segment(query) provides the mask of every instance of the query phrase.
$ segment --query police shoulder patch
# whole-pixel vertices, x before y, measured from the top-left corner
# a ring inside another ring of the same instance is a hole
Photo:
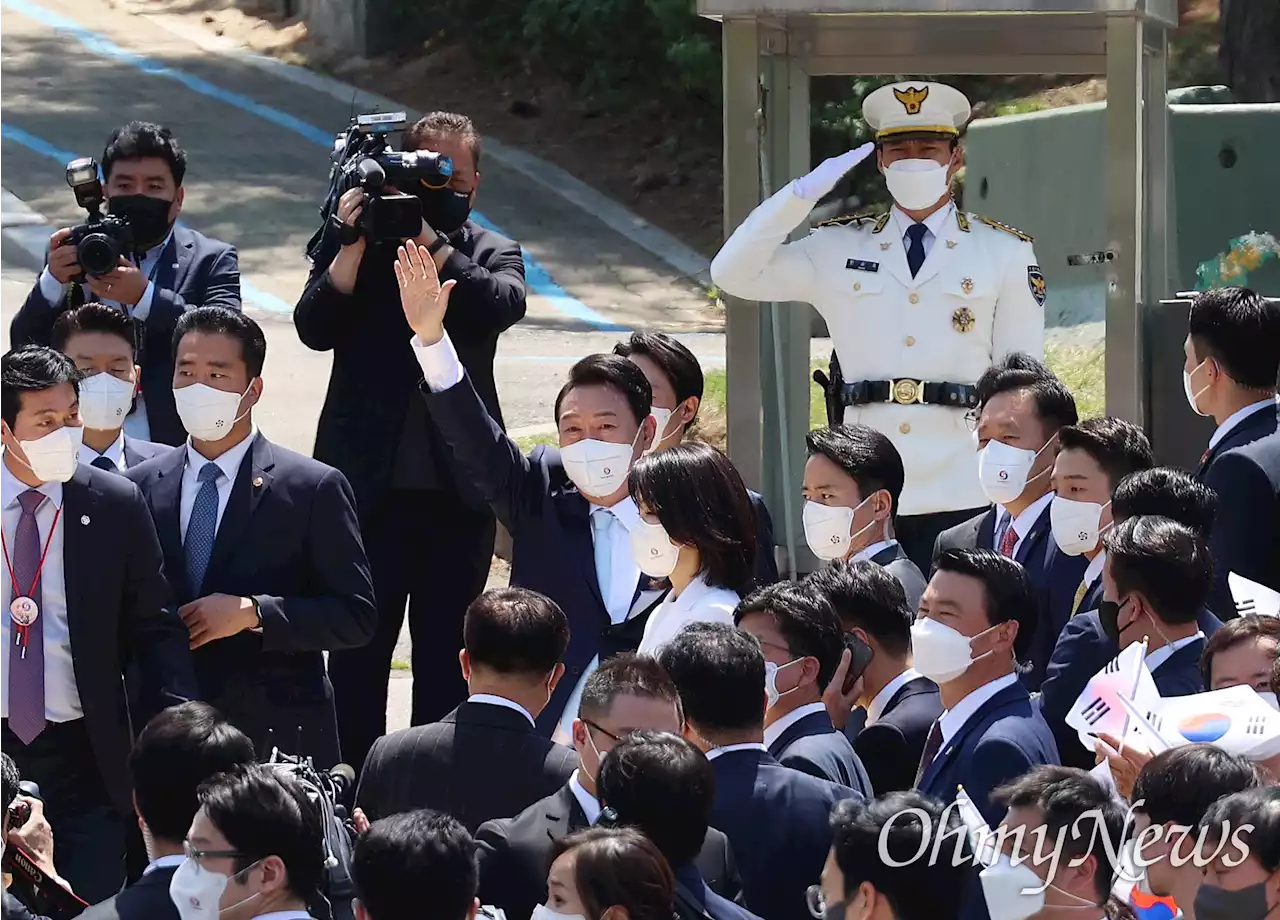
[[[816,227],[841,226],[849,226],[860,227],[862,224],[871,222],[875,219],[875,215],[861,214],[842,215],[841,216],[823,221],[817,224]]]
[[[1025,242],[1033,242],[1033,237],[1013,227],[988,217],[978,215],[974,215],[978,221],[991,227],[1011,234]]]
[[[1027,269],[1028,284],[1032,294],[1038,305],[1044,307],[1047,297],[1047,287],[1045,279],[1042,273],[1037,265],[1029,265]]]

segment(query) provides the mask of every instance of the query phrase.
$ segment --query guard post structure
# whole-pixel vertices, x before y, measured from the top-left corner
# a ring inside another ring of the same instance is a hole
[[[1107,200],[1106,235],[1097,248],[1106,279],[1106,384],[1108,413],[1146,425],[1141,307],[1171,296],[1168,143],[1166,92],[1167,30],[1177,25],[1177,0],[696,0],[699,14],[722,22],[724,211],[726,237],[772,191],[811,168],[809,145],[809,78],[826,75],[884,75],[1029,74],[1106,75],[1108,90],[1106,145],[1098,154]],[[808,423],[811,307],[749,304],[729,298],[726,313],[728,447],[730,454],[750,485],[761,489],[775,518],[785,557],[782,570],[805,571],[814,565],[801,534],[799,496]]]

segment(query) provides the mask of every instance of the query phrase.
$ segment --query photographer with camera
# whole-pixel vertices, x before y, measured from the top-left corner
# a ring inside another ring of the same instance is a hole
[[[132,436],[175,446],[187,439],[172,397],[173,364],[170,344],[177,318],[190,307],[220,305],[239,311],[241,302],[237,253],[234,247],[175,224],[183,207],[186,155],[168,128],[136,120],[114,130],[102,154],[100,183],[96,162],[86,157],[70,163],[66,173],[79,205],[89,212],[88,223],[52,233],[47,265],[10,326],[13,347],[29,344],[50,345],[54,322],[61,313],[94,299],[121,308],[138,326],[141,393],[126,427]]]
[[[78,912],[78,901],[53,867],[53,833],[43,813],[43,804],[39,798],[25,794],[19,769],[9,754],[0,754],[0,779],[2,783],[0,802],[3,830],[0,834],[4,852],[3,867],[3,917],[7,920],[50,920],[44,915],[38,914],[26,903],[53,894],[64,895],[60,900],[71,907],[70,916]],[[32,885],[35,880],[43,881],[43,885]]]
[[[448,454],[417,391],[422,375],[402,312],[394,270],[397,245],[408,235],[429,250],[441,277],[456,283],[446,328],[491,417],[501,420],[492,368],[498,336],[525,315],[524,265],[519,245],[467,219],[479,184],[480,137],[467,116],[435,111],[405,131],[404,152],[391,151],[385,135],[401,126],[396,115],[361,116],[337,146],[335,178],[326,210],[326,222],[312,250],[313,270],[293,315],[298,334],[308,348],[333,351],[332,373],[317,432],[314,456],[344,472],[355,492],[379,610],[378,632],[366,647],[332,652],[329,661],[344,760],[359,767],[373,742],[384,733],[391,659],[408,602],[413,645],[413,725],[439,720],[467,696],[456,662],[465,610],[484,588],[493,548],[495,519],[478,495],[450,474]]]

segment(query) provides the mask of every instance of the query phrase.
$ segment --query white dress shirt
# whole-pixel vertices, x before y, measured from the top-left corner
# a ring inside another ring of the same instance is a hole
[[[602,808],[597,799],[587,791],[580,781],[579,769],[575,769],[569,780],[569,788],[582,809],[589,825],[594,825],[598,819]]]
[[[819,701],[800,706],[780,718],[764,729],[764,745],[766,749],[771,748],[787,729],[802,719],[810,715],[821,712],[825,712],[825,706],[823,702]]]
[[[715,759],[723,754],[739,751],[750,750],[754,751],[767,752],[766,746],[762,743],[738,743],[714,748],[706,753],[706,758],[710,761]]]
[[[143,872],[144,876],[156,870],[176,867],[185,862],[185,855],[181,854],[174,854],[160,857],[150,862]]]
[[[897,540],[892,538],[879,541],[855,553],[850,561],[871,561],[873,557],[888,548],[898,544]]]
[[[1203,632],[1198,631],[1193,635],[1176,640],[1152,651],[1145,657],[1145,663],[1149,671],[1153,672],[1161,666],[1175,653],[1182,648],[1206,637]]]
[[[124,441],[125,435],[123,429],[118,433],[116,439],[99,455],[108,458],[120,472],[126,471],[126,461],[124,453]],[[80,463],[90,464],[96,457],[90,455],[93,449],[86,446],[80,456]]]
[[[992,546],[998,551],[1002,535],[1008,526],[1012,526],[1017,536],[1011,555],[1015,557],[1025,537],[1034,526],[1042,514],[1046,512],[1053,500],[1055,493],[1051,490],[1038,499],[1029,506],[1009,524],[1005,523],[1011,513],[1002,505],[998,506],[1000,512],[995,517]]]
[[[1086,592],[1100,578],[1104,567],[1107,555],[1106,551],[1102,550],[1090,561],[1082,577],[1082,584],[1087,585]]]
[[[1280,397],[1271,397],[1243,407],[1224,420],[1222,424],[1218,426],[1208,442],[1208,449],[1212,450],[1225,436],[1245,419],[1257,412],[1267,409],[1276,412]]]
[[[928,216],[923,222],[926,228],[922,243],[926,259],[931,251],[933,245],[944,225],[951,217],[954,211],[954,203],[949,203]],[[916,222],[895,204],[891,210],[894,224],[905,245],[909,247],[907,232]]]
[[[693,622],[719,622],[733,627],[733,614],[741,599],[737,593],[728,589],[709,586],[703,573],[698,573],[677,597],[668,596],[657,609],[652,612],[646,624],[638,652],[644,654],[655,655],[660,648],[671,640],[687,624]]]
[[[884,713],[885,709],[893,697],[906,683],[921,676],[914,668],[908,668],[883,687],[872,700],[867,709],[867,718],[865,724],[869,726],[877,721]]]
[[[221,455],[215,460],[209,460],[199,453],[189,439],[185,447],[187,456],[182,479],[180,513],[180,535],[184,541],[191,513],[200,487],[199,472],[207,463],[216,463],[224,474],[217,480],[218,504],[215,535],[225,511],[240,467],[258,433],[256,424],[244,440]]]
[[[943,712],[939,721],[943,739],[939,751],[945,748],[960,730],[979,710],[987,702],[1004,689],[1015,685],[1018,679],[1016,674],[1008,674],[987,683],[973,690],[951,709]]]
[[[469,695],[466,702],[497,706],[507,708],[521,713],[529,722],[531,726],[536,725],[536,721],[530,712],[520,704],[512,700],[497,695],[481,693]]]
[[[45,716],[48,722],[60,723],[82,718],[83,710],[75,677],[67,611],[64,550],[65,518],[56,512],[63,502],[63,484],[58,481],[41,484],[38,491],[47,496],[35,513],[41,552],[48,540],[48,551],[40,574],[41,594],[37,623],[43,625]],[[17,497],[29,488],[14,476],[7,466],[0,461],[0,516],[5,544],[12,562],[18,524],[22,513]],[[11,623],[7,608],[8,600],[13,597],[9,565],[0,565],[0,595],[5,601],[6,607],[0,619],[0,646],[3,666],[0,670],[0,717],[8,718],[8,663]],[[24,595],[31,585],[18,585],[17,594]],[[56,516],[57,525],[50,538],[50,528]]]

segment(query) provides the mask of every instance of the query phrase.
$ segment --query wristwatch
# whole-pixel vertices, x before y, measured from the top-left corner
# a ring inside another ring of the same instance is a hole
[[[444,233],[437,231],[436,239],[427,247],[428,254],[433,255],[437,253],[441,248],[449,243],[448,237]]]

